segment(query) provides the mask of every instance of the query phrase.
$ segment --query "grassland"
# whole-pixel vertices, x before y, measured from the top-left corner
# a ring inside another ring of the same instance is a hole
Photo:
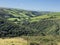
[[[60,12],[54,12],[50,13],[50,12],[48,13],[44,12],[46,13],[43,12],[31,11],[24,10],[10,9],[0,8],[0,38],[1,36],[0,41],[0,45],[60,45]],[[9,37],[15,37],[13,38],[8,38]],[[6,37],[6,38],[2,38],[2,37]],[[22,36],[24,37],[19,37]]]
[[[51,36],[24,36],[20,37],[8,38],[0,38],[0,45],[60,45],[60,38],[59,40],[60,37],[58,36],[53,36],[49,35]]]
[[[3,38],[5,39],[1,38],[0,39],[0,45],[27,45],[27,41],[22,38],[17,38],[19,37],[15,38]]]
[[[47,35],[49,36],[32,36],[24,37],[24,39],[27,39],[29,44],[30,45],[60,45],[60,37],[58,36],[53,36],[49,35],[51,36]]]

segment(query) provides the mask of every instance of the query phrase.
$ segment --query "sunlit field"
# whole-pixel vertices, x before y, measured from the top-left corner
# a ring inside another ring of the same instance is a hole
[[[27,41],[21,38],[3,38],[5,39],[1,38],[0,39],[0,45],[27,45]]]

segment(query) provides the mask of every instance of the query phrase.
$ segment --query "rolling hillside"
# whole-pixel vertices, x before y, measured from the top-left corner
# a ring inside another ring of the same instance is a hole
[[[19,21],[28,20],[33,17],[39,16],[42,15],[48,14],[50,12],[41,12],[33,11],[29,11],[20,9],[16,9],[10,8],[12,9],[8,8],[0,8],[0,16],[7,19],[8,20],[13,21],[17,20],[19,23]]]
[[[43,35],[41,36],[50,35],[60,35],[60,13],[58,12],[43,12],[31,11],[23,10],[19,9],[21,10],[16,9],[2,8],[0,8],[0,37],[12,37],[26,35],[24,36],[28,35],[32,35],[30,36],[35,35],[40,35],[38,36]],[[27,16],[27,14],[28,14],[28,15]]]
[[[42,12],[34,11],[29,11],[20,9],[6,8],[0,8],[0,38],[1,38],[3,39],[0,39],[1,41],[1,45],[5,45],[3,44],[8,45],[8,44],[11,45],[21,45],[19,44],[24,45],[28,45],[26,44],[31,45],[42,45],[40,44],[45,45],[59,45],[60,43],[59,44],[60,40],[60,12],[55,12],[41,11]],[[20,39],[21,38],[23,39]]]

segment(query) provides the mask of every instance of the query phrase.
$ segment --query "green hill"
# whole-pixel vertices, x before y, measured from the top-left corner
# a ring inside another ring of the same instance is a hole
[[[10,8],[12,9],[8,8],[0,8],[0,16],[7,19],[8,20],[13,21],[17,20],[18,21],[29,20],[30,18],[42,15],[48,14],[50,12],[41,12],[33,11],[29,11],[20,9],[16,9]]]
[[[60,35],[60,12],[49,12],[45,11],[47,12],[41,11],[43,12],[33,11],[29,11],[20,9],[16,9],[4,8],[0,8],[0,37],[9,37],[22,36],[22,35],[29,36],[27,35],[32,36],[40,36],[53,35]]]
[[[3,39],[0,39],[3,43],[0,43],[3,44],[4,42],[3,41],[5,39],[5,43],[8,44],[9,43],[10,44],[14,45],[14,44],[17,44],[20,45],[20,44],[23,44],[24,45],[25,42],[21,40],[20,38],[24,39],[25,40],[28,41],[26,44],[27,45],[28,42],[28,45],[59,45],[60,43],[59,42],[60,42],[60,12],[49,12],[49,11],[41,11],[39,12],[39,11],[28,11],[28,10],[22,10],[22,9],[13,9],[13,8],[0,8],[0,38],[3,38]],[[7,38],[7,37],[9,38],[10,37],[10,39],[9,39],[10,41],[8,41],[8,43],[6,43],[6,40],[9,40],[4,38]],[[15,40],[15,37],[19,38],[16,41],[13,41],[13,40]],[[18,41],[19,39],[21,40],[21,42],[20,41]],[[11,40],[11,37],[13,40]],[[12,37],[14,37],[13,39]],[[18,41],[17,43],[16,41]],[[12,41],[13,41],[13,42]],[[9,42],[10,42],[10,43]],[[21,43],[22,42],[22,43]],[[13,44],[12,43],[13,43]],[[19,44],[18,43],[19,43]]]

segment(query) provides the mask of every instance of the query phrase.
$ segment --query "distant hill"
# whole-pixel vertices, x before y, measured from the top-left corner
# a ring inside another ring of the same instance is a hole
[[[43,36],[48,35],[60,35],[60,12],[49,12],[45,11],[47,12],[42,11],[44,12],[32,11],[23,10],[19,9],[20,10],[16,9],[4,8],[0,8],[0,37],[13,37],[25,35],[26,36],[27,35],[31,36],[36,35],[40,36],[39,35]]]

